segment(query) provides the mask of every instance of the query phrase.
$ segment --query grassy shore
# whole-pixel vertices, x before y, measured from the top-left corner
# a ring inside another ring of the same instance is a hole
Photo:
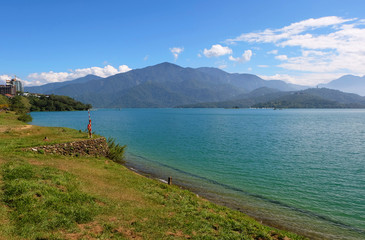
[[[67,128],[40,127],[25,124],[17,120],[16,114],[0,112],[0,166],[1,170],[0,187],[0,239],[168,239],[305,239],[298,235],[265,226],[242,213],[210,202],[176,186],[171,186],[139,175],[116,163],[105,158],[85,157],[73,157],[50,155],[21,150],[29,147],[87,139],[86,134]],[[49,141],[42,140],[47,136]]]

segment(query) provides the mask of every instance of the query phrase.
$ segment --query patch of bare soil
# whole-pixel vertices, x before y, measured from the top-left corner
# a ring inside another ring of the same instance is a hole
[[[33,128],[33,125],[24,125],[10,126],[2,125],[4,126],[0,126],[0,133],[2,133],[10,131],[21,131]]]
[[[180,230],[178,231],[174,233],[175,232],[169,232],[171,231],[166,232],[166,235],[177,237],[188,239],[192,238],[191,237],[190,235],[185,234]]]
[[[124,227],[119,227],[115,229],[114,230],[114,231],[119,233],[125,236],[126,238],[131,239],[138,239],[136,240],[142,239],[141,237],[135,234],[132,230],[123,228]]]

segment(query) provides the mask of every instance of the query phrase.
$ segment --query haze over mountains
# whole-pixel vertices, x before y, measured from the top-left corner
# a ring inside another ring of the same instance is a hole
[[[66,82],[48,84],[35,87],[27,87],[25,91],[36,93],[63,95],[69,96],[98,108],[107,107],[141,107],[145,108],[152,107],[246,107],[250,107],[262,103],[266,103],[287,95],[291,95],[302,90],[302,100],[304,94],[310,94],[309,100],[317,101],[322,98],[328,101],[336,100],[327,104],[346,107],[351,105],[343,105],[356,103],[356,106],[363,106],[363,98],[359,96],[351,98],[347,95],[338,91],[330,93],[326,90],[314,90],[310,92],[305,92],[308,87],[286,83],[280,80],[264,80],[253,74],[231,74],[216,68],[185,68],[169,63],[162,63],[152,66],[114,75],[106,78],[102,78],[92,75]],[[343,98],[352,100],[343,104],[336,101]],[[323,96],[332,95],[339,96],[330,100]]]
[[[346,75],[341,77],[326,84],[320,84],[319,87],[323,87],[328,88],[339,90],[344,92],[355,93],[362,96],[365,96],[365,76],[361,77],[352,75]]]
[[[88,75],[84,77],[83,77],[68,81],[51,83],[39,86],[29,87],[25,87],[25,91],[31,92],[34,93],[48,94],[50,92],[54,91],[54,90],[65,86],[68,85],[79,83],[84,83],[93,80],[101,79],[101,77],[93,75]]]

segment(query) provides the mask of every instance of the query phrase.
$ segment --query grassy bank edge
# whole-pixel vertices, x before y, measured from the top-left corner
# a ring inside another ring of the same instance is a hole
[[[0,219],[4,224],[0,228],[0,235],[5,239],[23,237],[27,239],[35,239],[43,236],[64,239],[84,239],[88,238],[123,239],[137,238],[144,239],[176,239],[180,238],[209,239],[305,239],[295,234],[265,226],[240,212],[221,206],[217,205],[197,196],[189,191],[181,189],[177,186],[169,186],[160,182],[136,174],[130,170],[105,158],[54,156],[25,152],[20,149],[27,147],[66,142],[67,141],[85,139],[86,135],[75,130],[64,128],[49,128],[27,125],[17,121],[15,115],[10,113],[0,113],[0,163],[1,167],[14,160],[23,161],[36,170],[47,168],[51,168],[64,173],[63,175],[71,174],[76,179],[82,191],[88,194],[99,203],[100,210],[96,216],[86,223],[73,222],[70,226],[61,226],[52,230],[51,236],[47,229],[40,229],[37,236],[30,234],[20,234],[14,231],[15,221],[9,216],[14,210],[2,201],[0,207],[0,213],[5,213]],[[1,181],[1,195],[4,196],[4,185]],[[51,140],[47,143],[43,142],[45,135]]]

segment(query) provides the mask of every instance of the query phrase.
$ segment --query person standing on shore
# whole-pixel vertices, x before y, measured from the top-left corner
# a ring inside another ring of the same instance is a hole
[[[89,121],[89,124],[87,125],[88,133],[89,138],[92,138],[92,131],[91,122],[91,118]]]
[[[91,121],[90,110],[88,110],[89,120],[89,122],[87,126],[88,133],[88,137],[91,138],[92,138],[92,130]]]

